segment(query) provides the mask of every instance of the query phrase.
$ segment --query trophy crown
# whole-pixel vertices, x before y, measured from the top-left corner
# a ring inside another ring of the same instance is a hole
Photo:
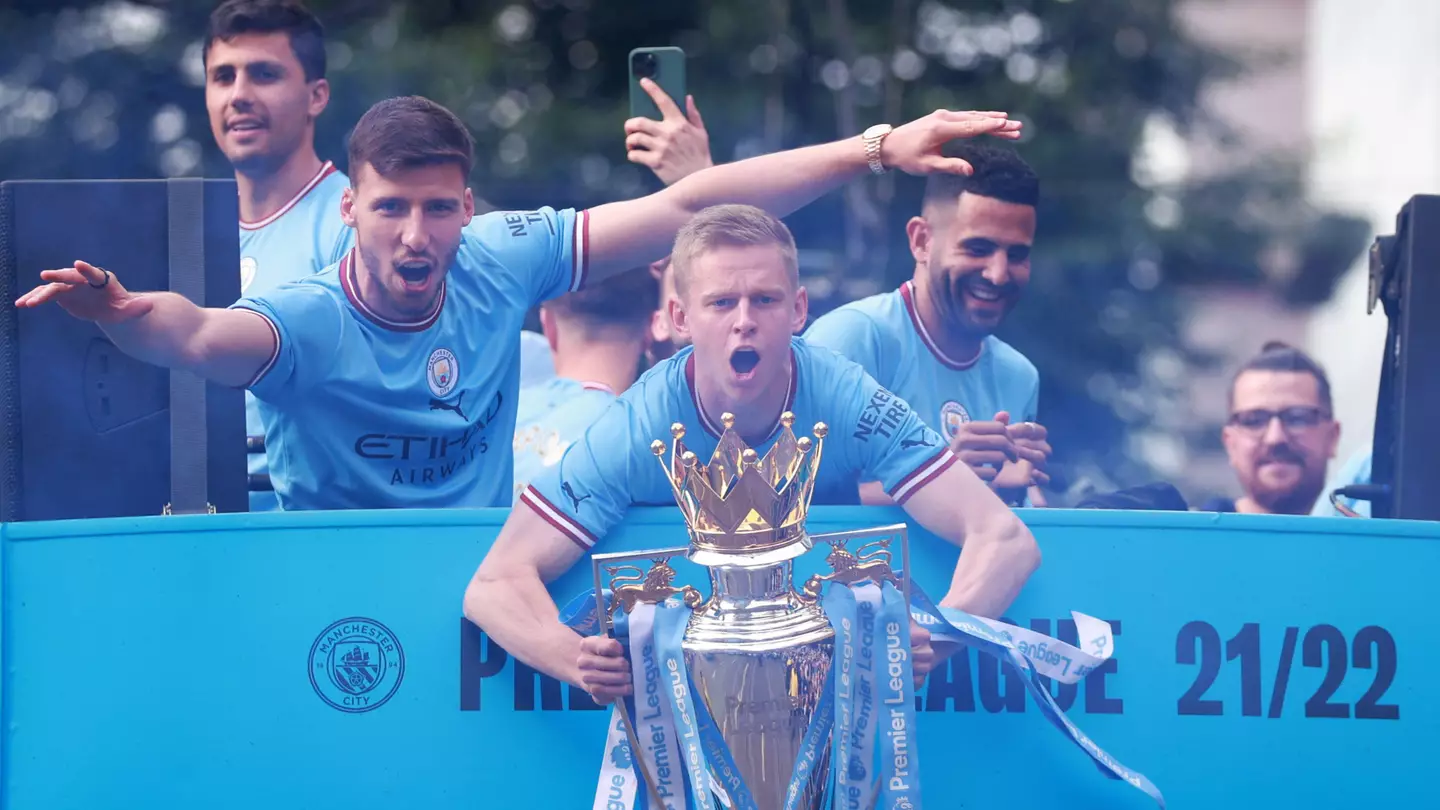
[[[724,555],[753,554],[787,546],[805,537],[804,528],[828,427],[822,422],[813,426],[814,439],[794,436],[794,414],[787,410],[780,418],[781,433],[763,458],[734,431],[734,415],[725,413],[720,420],[725,429],[707,465],[684,445],[685,427],[677,422],[670,428],[673,439],[670,459],[666,461],[664,443],[658,439],[651,444],[652,453],[660,460],[691,535],[692,549]]]

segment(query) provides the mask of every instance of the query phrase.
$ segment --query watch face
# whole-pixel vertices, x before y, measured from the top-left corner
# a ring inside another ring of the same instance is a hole
[[[868,138],[873,138],[880,137],[887,134],[891,131],[892,127],[887,124],[877,124],[869,128],[863,133],[863,137]]]

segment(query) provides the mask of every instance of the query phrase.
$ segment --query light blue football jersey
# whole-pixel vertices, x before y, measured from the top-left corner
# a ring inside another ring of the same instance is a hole
[[[686,424],[685,444],[707,464],[723,430],[697,405],[691,347],[686,348],[646,372],[630,389],[623,393],[564,455],[558,465],[546,469],[523,492],[520,499],[578,545],[587,550],[622,518],[629,505],[675,505],[673,491],[661,462],[649,450],[652,440],[670,441],[672,422]],[[858,365],[798,337],[792,339],[793,369],[785,409],[794,413],[796,437],[810,435],[817,421],[829,425],[813,497],[813,503],[857,503],[860,481],[880,480],[894,499],[901,504],[957,461],[940,437],[924,424],[904,400],[883,388]],[[752,446],[763,458],[781,433],[778,419],[767,440]]]
[[[1345,516],[1331,504],[1330,493],[1339,488],[1359,484],[1370,484],[1372,480],[1372,468],[1373,446],[1367,445],[1352,455],[1326,485],[1312,510],[1313,516]],[[1371,502],[1349,498],[1340,498],[1340,501],[1353,511],[1364,517],[1371,517]]]
[[[915,308],[913,282],[907,282],[898,289],[846,304],[817,319],[804,334],[811,343],[827,347],[860,364],[882,385],[910,403],[925,421],[950,441],[963,422],[992,420],[999,411],[1008,411],[1012,424],[1036,420],[1039,391],[1039,374],[1032,363],[1012,347],[992,335],[984,339],[979,355],[963,363],[946,356],[928,333]]]
[[[527,484],[546,468],[557,464],[567,448],[582,436],[585,432],[615,400],[615,393],[606,384],[556,377],[536,385],[521,388],[513,447],[515,456],[514,495],[517,499]]]
[[[235,306],[261,313],[277,334],[277,351],[248,387],[260,401],[267,438],[267,452],[282,509],[491,507],[511,504],[513,441],[518,387],[521,324],[530,307],[581,287],[586,273],[586,212],[544,210],[525,212],[494,212],[475,219],[466,229],[434,310],[419,320],[389,321],[358,297],[354,251],[325,272],[237,302]]]
[[[353,230],[342,222],[339,211],[344,189],[348,187],[348,178],[327,161],[318,173],[291,200],[270,216],[258,222],[239,224],[241,295],[261,295],[283,284],[315,274],[340,261],[353,244]],[[249,436],[263,436],[264,430],[255,396],[246,391],[246,429]],[[250,492],[250,511],[269,511],[279,507],[274,492]],[[248,455],[248,471],[251,475],[268,473],[265,454],[253,453]]]

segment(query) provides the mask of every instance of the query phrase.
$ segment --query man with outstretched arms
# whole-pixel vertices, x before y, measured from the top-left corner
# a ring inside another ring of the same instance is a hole
[[[98,322],[118,348],[148,362],[192,370],[217,383],[248,387],[263,404],[268,455],[283,509],[498,506],[510,504],[521,323],[528,308],[599,278],[650,262],[667,252],[677,230],[696,213],[714,204],[740,201],[783,215],[867,171],[968,172],[968,163],[940,155],[943,144],[958,137],[1018,135],[1020,124],[1002,114],[940,111],[897,128],[872,128],[867,135],[704,169],[653,195],[581,211],[495,212],[473,219],[473,197],[466,183],[473,156],[473,139],[454,113],[420,97],[403,97],[377,103],[357,123],[349,145],[351,181],[340,212],[356,233],[356,248],[325,272],[220,309],[203,309],[172,293],[130,293],[111,272],[87,263],[41,273],[44,283],[16,302],[26,308],[54,299],[74,315]]]

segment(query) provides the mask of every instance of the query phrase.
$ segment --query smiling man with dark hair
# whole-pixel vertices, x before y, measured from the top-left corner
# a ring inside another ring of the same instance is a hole
[[[830,347],[865,367],[880,383],[909,401],[975,472],[1014,503],[1023,502],[1028,487],[1048,481],[1045,470],[1050,451],[1044,428],[1037,424],[1039,374],[1027,358],[993,334],[1018,301],[1030,278],[1030,254],[1035,232],[1040,183],[1031,168],[1012,150],[966,141],[948,152],[966,160],[976,169],[969,175],[930,176],[920,214],[906,225],[915,265],[914,276],[897,290],[847,304],[819,318],[805,334],[812,342]],[[887,497],[872,484],[861,489],[867,503],[885,503]]]

